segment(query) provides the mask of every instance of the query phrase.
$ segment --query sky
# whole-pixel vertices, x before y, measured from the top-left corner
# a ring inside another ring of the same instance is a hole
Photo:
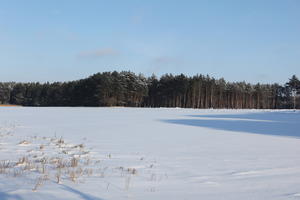
[[[160,76],[166,73],[178,74],[183,73],[190,76],[198,74],[207,74],[216,78],[224,78],[228,81],[244,81],[252,83],[285,83],[294,73],[300,78],[300,0],[151,0],[147,1],[139,0],[7,0],[0,0],[0,81],[29,82],[33,81],[46,82],[75,80],[87,77],[97,72],[112,71],[131,71],[149,76],[153,73]]]

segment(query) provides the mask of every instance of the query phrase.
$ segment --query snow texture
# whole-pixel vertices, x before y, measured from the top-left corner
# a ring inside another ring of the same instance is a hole
[[[64,200],[68,199],[83,200],[119,200],[123,199],[142,200],[196,200],[200,199],[211,200],[245,200],[260,199],[267,200],[300,199],[300,112],[288,110],[216,110],[149,108],[40,108],[11,107],[0,109],[0,200]],[[59,171],[60,181],[56,180]]]

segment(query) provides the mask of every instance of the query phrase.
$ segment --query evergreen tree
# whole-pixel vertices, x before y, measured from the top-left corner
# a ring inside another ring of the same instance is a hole
[[[256,84],[254,85],[243,82],[237,82],[235,83],[227,82],[223,79],[216,79],[209,76],[197,75],[192,77],[188,77],[183,74],[178,75],[166,74],[159,78],[154,75],[146,79],[142,74],[137,75],[134,73],[126,71],[118,72],[109,72],[97,73],[87,78],[75,81],[67,82],[43,83],[0,83],[0,104],[12,104],[28,106],[121,106],[144,107],[173,107],[196,108],[229,108],[238,109],[247,108],[266,109],[299,108],[300,80],[294,75],[285,85],[273,84]]]

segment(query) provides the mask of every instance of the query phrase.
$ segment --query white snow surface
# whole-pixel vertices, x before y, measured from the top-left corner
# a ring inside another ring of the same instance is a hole
[[[80,200],[118,200],[122,199],[139,200],[197,200],[201,199],[210,200],[258,200],[300,199],[300,112],[289,110],[237,110],[142,108],[60,108],[1,107],[0,112],[0,161],[13,163],[10,173],[0,172],[0,200],[7,200]],[[83,168],[90,169],[92,173],[83,175],[72,181],[65,175],[60,183],[55,182],[55,169],[49,165],[47,170],[48,178],[34,192],[33,189],[41,175],[36,169],[28,170],[18,175],[14,175],[16,171],[22,169],[22,164],[16,162],[24,156],[32,156],[32,159],[44,156],[69,158],[76,157],[90,160],[90,164],[82,166]],[[61,137],[65,142],[61,145],[56,144]],[[84,144],[85,151],[78,148],[78,144]]]

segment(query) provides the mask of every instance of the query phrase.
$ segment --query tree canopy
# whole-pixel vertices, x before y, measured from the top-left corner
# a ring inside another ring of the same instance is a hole
[[[146,77],[141,74],[138,75],[134,73],[125,71],[119,72],[109,72],[97,73],[87,78],[75,81],[65,82],[43,83],[17,83],[13,82],[5,83],[0,83],[0,104],[10,104],[28,106],[120,106],[143,107],[172,107],[195,108],[226,108],[241,109],[245,108],[266,109],[279,109],[300,108],[299,96],[300,92],[300,81],[294,74],[285,85],[273,84],[251,84],[244,82],[226,82],[223,78],[217,79],[209,76],[197,75],[190,77],[183,74],[178,75],[166,74],[159,78],[154,75],[150,77]]]

